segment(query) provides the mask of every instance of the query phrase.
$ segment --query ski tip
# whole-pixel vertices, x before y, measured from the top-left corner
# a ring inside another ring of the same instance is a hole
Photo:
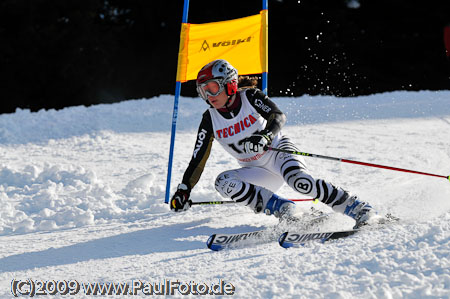
[[[278,241],[280,246],[284,248],[289,248],[293,246],[293,244],[291,243],[285,243],[285,240],[288,234],[288,232],[283,232],[285,233],[282,233],[279,237]]]
[[[215,241],[216,234],[214,234],[210,236],[207,241],[206,244],[208,248],[214,251],[219,251],[223,249],[223,246],[216,244],[214,244],[214,239]]]
[[[216,234],[214,234],[210,236],[207,241],[206,244],[209,249],[216,250],[211,247],[215,247],[213,245],[214,240],[216,236]]]

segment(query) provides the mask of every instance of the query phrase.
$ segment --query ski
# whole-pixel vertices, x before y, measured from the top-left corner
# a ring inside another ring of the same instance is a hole
[[[250,232],[246,232],[233,234],[214,234],[210,236],[206,243],[208,248],[214,251],[219,251],[226,248],[230,248],[247,245],[254,245],[264,243],[271,241],[275,241],[277,237],[277,234],[275,234],[269,229],[259,230]]]
[[[279,236],[278,243],[284,248],[296,247],[303,246],[307,242],[311,241],[318,240],[323,243],[329,240],[344,238],[352,235],[360,231],[359,229],[353,229],[351,230],[342,231],[324,232],[313,232],[307,233],[289,232],[285,232]]]
[[[311,241],[319,241],[323,243],[327,241],[343,238],[353,235],[361,231],[380,228],[385,225],[398,222],[400,219],[388,213],[378,225],[370,226],[364,226],[356,229],[344,230],[343,231],[313,232],[317,226],[329,218],[330,214],[319,212],[312,210],[313,214],[308,215],[309,219],[295,218],[288,219],[275,226],[264,229],[254,231],[229,234],[214,234],[209,237],[206,243],[208,248],[214,251],[218,251],[229,248],[235,248],[244,247],[278,241],[279,245],[285,248],[295,247],[299,247]]]
[[[400,218],[396,217],[389,213],[384,216],[377,224],[373,225],[368,225],[362,226],[358,228],[354,228],[349,230],[340,231],[318,232],[302,232],[301,230],[293,231],[287,231],[281,234],[278,239],[279,245],[283,247],[283,248],[298,247],[302,246],[311,241],[319,241],[323,243],[329,240],[333,240],[347,237],[355,234],[361,231],[365,231],[373,229],[378,229],[387,225],[400,222]]]
[[[264,229],[254,231],[229,234],[214,234],[209,237],[206,243],[208,248],[214,251],[219,251],[228,248],[234,248],[260,244],[277,241],[279,234],[289,228],[294,228],[298,230],[304,230],[311,229],[315,226],[323,222],[329,218],[329,214],[327,214],[312,208],[310,214],[301,218],[292,217],[280,222],[278,225]]]
[[[320,240],[322,243],[330,240],[342,238],[352,235],[360,231],[359,229],[353,230],[329,232],[311,232],[307,233],[289,232],[285,232],[278,236],[274,229],[265,229],[256,231],[231,234],[212,234],[207,241],[207,247],[214,251],[219,251],[228,248],[235,248],[266,243],[278,240],[279,243],[283,248],[298,247],[303,245],[307,242],[315,240]]]

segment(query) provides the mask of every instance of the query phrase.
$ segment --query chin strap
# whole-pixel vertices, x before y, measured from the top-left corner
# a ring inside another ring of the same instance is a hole
[[[236,94],[232,94],[234,95],[229,96],[227,102],[226,107],[227,105],[227,109],[228,109],[228,105],[230,105],[232,101],[235,97]]]
[[[229,108],[229,104],[230,105],[234,95],[230,96],[229,95],[225,105],[219,109],[225,109],[229,112],[231,113],[233,111]]]

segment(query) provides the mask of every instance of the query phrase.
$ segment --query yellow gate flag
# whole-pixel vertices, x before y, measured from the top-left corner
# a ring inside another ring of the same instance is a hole
[[[238,71],[239,74],[254,74],[268,72],[267,40],[268,10],[263,10],[257,15],[227,21],[199,24],[182,23],[176,81],[184,82],[196,79],[198,73],[203,66],[212,61],[218,59],[224,59],[231,63]]]

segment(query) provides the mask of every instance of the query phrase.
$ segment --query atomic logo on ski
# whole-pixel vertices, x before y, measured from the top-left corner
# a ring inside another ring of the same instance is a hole
[[[218,251],[228,247],[232,247],[234,244],[246,242],[244,241],[249,240],[257,240],[258,238],[262,238],[263,234],[266,230],[261,230],[259,231],[247,232],[243,233],[233,234],[214,234],[210,236],[207,242],[207,245],[211,250]]]
[[[347,230],[349,231],[328,232],[306,233],[298,233],[286,232],[280,235],[279,239],[279,243],[281,247],[287,248],[299,246],[304,245],[306,242],[314,240],[320,240],[322,243],[331,239],[337,239],[349,236],[355,234],[360,230]]]

